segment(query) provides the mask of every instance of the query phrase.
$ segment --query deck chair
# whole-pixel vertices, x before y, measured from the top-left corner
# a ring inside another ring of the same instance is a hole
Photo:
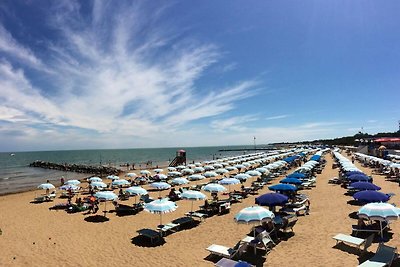
[[[220,245],[213,244],[206,249],[208,251],[212,254],[215,255],[231,259],[235,257],[236,255],[240,256],[240,254],[244,252],[247,246],[247,244],[243,243],[240,241],[232,248],[230,248]]]
[[[383,243],[380,243],[378,247],[375,255],[370,259],[366,261],[359,265],[359,267],[377,267],[390,266],[395,258],[396,258],[396,252],[397,248],[384,245]]]
[[[280,229],[281,231],[286,233],[287,232],[293,232],[293,228],[297,222],[298,220],[297,216],[292,216],[288,218],[288,222],[287,224],[283,226],[284,227]]]
[[[337,241],[336,245],[337,244],[340,242],[349,244],[357,246],[360,251],[366,251],[369,246],[371,246],[372,243],[374,238],[374,234],[371,235],[364,239],[359,238],[348,235],[342,234],[338,234],[332,238]],[[364,246],[363,250],[361,250],[361,247]]]

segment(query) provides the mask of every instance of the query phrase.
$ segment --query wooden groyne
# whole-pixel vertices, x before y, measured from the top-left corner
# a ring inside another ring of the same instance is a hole
[[[28,165],[31,167],[40,167],[40,168],[56,170],[73,172],[82,173],[88,173],[98,175],[119,175],[122,171],[118,169],[113,167],[101,166],[95,166],[80,164],[74,164],[62,163],[62,164],[43,161],[38,161],[33,162]]]

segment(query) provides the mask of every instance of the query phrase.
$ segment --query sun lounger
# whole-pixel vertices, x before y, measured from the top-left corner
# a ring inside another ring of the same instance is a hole
[[[174,224],[178,225],[177,228],[186,227],[186,226],[191,224],[195,221],[194,220],[192,217],[186,216],[184,217],[183,217],[176,219],[172,221],[172,224]]]
[[[221,258],[216,264],[215,262],[215,266],[220,267],[231,267],[240,266],[238,265],[245,267],[245,266],[249,267],[253,267],[255,265],[252,265],[246,262],[242,261],[235,261],[231,259],[223,258]]]
[[[381,229],[379,223],[375,223],[373,224],[372,224],[364,226],[352,225],[352,230],[355,235],[356,235],[361,232],[374,233],[379,234],[381,233]],[[388,228],[389,228],[389,224],[385,222],[383,223],[382,224],[382,231],[383,231]]]
[[[240,241],[232,248],[231,248],[220,245],[213,244],[206,249],[208,251],[212,254],[223,257],[232,259],[233,258],[237,255],[240,255],[243,251],[244,253],[246,246],[247,248],[247,244],[243,243]]]
[[[396,252],[397,248],[384,245],[383,243],[380,243],[378,247],[375,255],[370,259],[366,261],[359,265],[359,267],[376,267],[391,266],[391,265],[393,261],[397,256]]]
[[[152,244],[155,239],[160,239],[162,237],[160,233],[152,229],[148,229],[147,228],[139,230],[136,232],[140,234],[139,235],[143,236],[150,239],[150,241]]]
[[[199,212],[189,212],[185,213],[186,216],[198,218],[202,221],[207,217],[207,214]]]
[[[365,239],[363,239],[340,233],[333,237],[337,242],[337,245],[340,241],[341,242],[357,246],[360,251],[361,251],[361,247],[363,246],[363,251],[366,251],[369,246],[371,246],[372,242],[374,238],[374,234],[373,234],[369,236]]]
[[[168,232],[175,232],[179,226],[179,224],[171,223],[169,223],[164,225],[160,225],[157,227],[157,231],[158,229],[159,231],[161,235],[161,236],[165,236]]]
[[[253,247],[254,247],[254,254],[256,254],[256,251],[257,247],[261,247],[265,249],[267,252],[271,250],[273,245],[274,246],[276,245],[269,233],[265,230],[264,230],[255,237],[255,238],[251,236],[247,236],[241,240],[241,242]]]

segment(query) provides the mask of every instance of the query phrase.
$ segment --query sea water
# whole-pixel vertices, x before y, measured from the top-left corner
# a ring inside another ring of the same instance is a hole
[[[209,147],[165,148],[129,149],[115,149],[81,150],[48,151],[26,152],[16,152],[0,153],[0,194],[23,191],[31,189],[48,180],[58,185],[62,176],[65,180],[72,179],[81,179],[90,176],[90,174],[86,174],[29,167],[29,163],[39,160],[60,163],[96,165],[100,165],[116,167],[127,171],[127,162],[131,168],[133,163],[136,169],[143,169],[152,166],[165,166],[174,159],[177,150],[184,149],[186,152],[188,164],[195,161],[200,161],[209,160],[247,153],[242,151],[219,151],[225,149],[244,149],[249,147],[241,146],[230,146],[228,147]],[[151,165],[147,164],[151,161]]]

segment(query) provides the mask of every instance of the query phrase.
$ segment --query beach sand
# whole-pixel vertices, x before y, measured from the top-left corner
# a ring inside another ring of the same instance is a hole
[[[162,246],[148,247],[141,246],[136,231],[143,228],[155,228],[159,223],[159,215],[149,213],[144,211],[132,216],[119,217],[114,213],[107,213],[109,221],[101,223],[88,222],[83,219],[90,216],[80,213],[68,214],[64,211],[49,211],[49,207],[67,200],[57,198],[54,202],[38,204],[29,203],[39,191],[0,196],[0,227],[2,231],[0,238],[0,266],[115,266],[119,265],[132,266],[138,264],[142,266],[212,266],[218,258],[211,258],[206,250],[209,245],[214,244],[233,246],[250,232],[251,225],[236,224],[233,219],[234,215],[243,208],[253,205],[255,196],[250,196],[241,203],[233,204],[229,214],[208,218],[202,223],[191,229],[179,231],[165,237],[165,242]],[[367,258],[371,257],[373,253],[366,253],[360,258],[357,250],[348,246],[335,247],[336,241],[331,238],[338,233],[351,234],[351,225],[356,224],[356,220],[349,217],[350,213],[356,211],[360,208],[346,203],[353,198],[344,194],[346,190],[337,185],[328,184],[328,179],[338,175],[338,169],[332,169],[332,156],[328,154],[324,157],[327,161],[325,169],[317,177],[317,186],[311,190],[303,190],[311,199],[311,215],[301,216],[294,228],[294,235],[279,242],[275,248],[267,255],[260,254],[255,257],[251,254],[251,250],[243,255],[244,259],[250,259],[259,266],[356,266]],[[390,203],[400,203],[399,184],[385,181],[383,176],[374,175],[374,183],[382,187],[381,191],[387,193],[392,192],[397,194],[391,198]],[[179,200],[177,211],[162,215],[164,223],[180,217],[191,208],[191,201]],[[387,244],[399,247],[400,220],[391,224],[393,236]],[[357,163],[355,164],[367,174],[371,174],[372,169],[364,168]],[[372,252],[376,251],[377,243],[374,243],[367,251]],[[131,205],[134,201],[134,197],[121,203]],[[260,194],[269,192],[268,188],[264,187]],[[151,192],[152,197],[158,197],[158,192]],[[194,203],[195,207],[204,203],[199,201]],[[108,203],[107,208],[113,209],[112,203]],[[100,204],[100,210],[104,209],[104,203]],[[240,188],[238,184],[230,189]],[[277,178],[274,183],[278,183],[281,178]],[[167,194],[168,190],[161,194]]]

